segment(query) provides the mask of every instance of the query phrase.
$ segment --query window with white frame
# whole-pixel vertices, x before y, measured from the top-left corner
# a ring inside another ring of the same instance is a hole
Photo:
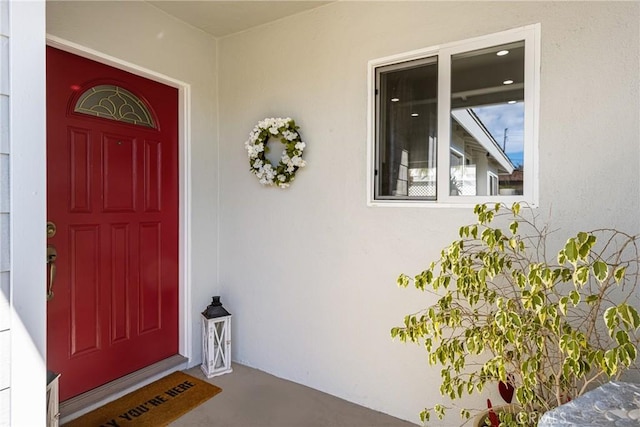
[[[368,200],[371,205],[397,205],[472,204],[493,201],[526,201],[535,205],[537,201],[537,120],[539,76],[539,24],[496,34],[369,61],[370,95],[370,116]]]
[[[495,173],[491,172],[487,172],[488,184],[487,194],[492,196],[494,195],[498,195],[499,189],[499,181],[498,177]]]

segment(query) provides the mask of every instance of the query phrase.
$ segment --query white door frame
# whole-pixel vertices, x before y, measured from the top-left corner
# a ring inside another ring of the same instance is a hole
[[[1,90],[9,99],[9,119],[3,111],[1,143],[9,142],[9,181],[3,190],[9,189],[10,239],[3,234],[0,246],[5,259],[9,250],[9,329],[2,332],[3,338],[0,344],[0,375],[3,386],[9,381],[9,388],[0,391],[0,423],[16,426],[41,426],[45,424],[46,408],[46,309],[45,286],[46,216],[45,106],[45,54],[44,43],[46,22],[44,1],[25,2],[1,0],[0,15],[3,38],[2,56],[3,68],[0,73],[3,83]],[[6,305],[0,307],[0,316],[5,316]]]
[[[126,71],[131,73],[178,89],[179,93],[178,129],[179,141],[179,274],[179,308],[178,313],[179,329],[179,354],[188,359],[187,365],[191,367],[192,345],[192,309],[191,292],[192,288],[191,273],[191,220],[191,167],[191,120],[190,101],[191,89],[189,84],[165,75],[103,53],[70,41],[48,34],[46,38],[47,45],[76,55]]]

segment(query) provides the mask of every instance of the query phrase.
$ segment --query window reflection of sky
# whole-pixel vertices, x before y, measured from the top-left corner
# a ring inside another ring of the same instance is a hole
[[[474,107],[473,111],[478,117],[489,131],[501,148],[505,144],[505,153],[516,167],[523,164],[524,132],[524,102],[518,102],[514,104],[503,104],[479,107]],[[507,133],[506,144],[505,141],[505,129],[508,129]]]

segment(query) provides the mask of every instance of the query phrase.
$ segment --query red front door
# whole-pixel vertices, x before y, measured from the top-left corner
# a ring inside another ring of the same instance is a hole
[[[48,220],[56,225],[55,235],[48,238],[48,245],[56,250],[55,262],[49,265],[52,296],[48,302],[48,335],[47,368],[60,374],[60,399],[65,400],[173,355],[178,352],[178,94],[176,89],[111,67],[52,48],[47,48],[47,188]]]

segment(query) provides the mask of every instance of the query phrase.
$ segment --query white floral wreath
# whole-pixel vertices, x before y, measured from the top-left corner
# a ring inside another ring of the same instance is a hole
[[[294,121],[290,118],[266,118],[257,124],[249,135],[249,139],[244,143],[248,153],[251,172],[257,176],[261,185],[276,185],[282,188],[287,188],[294,179],[296,171],[300,168],[305,166],[306,162],[302,158],[303,151],[306,145],[301,139]],[[268,138],[281,136],[280,140],[285,146],[279,164],[274,168],[270,161],[265,157],[265,153],[269,151],[267,144]]]

